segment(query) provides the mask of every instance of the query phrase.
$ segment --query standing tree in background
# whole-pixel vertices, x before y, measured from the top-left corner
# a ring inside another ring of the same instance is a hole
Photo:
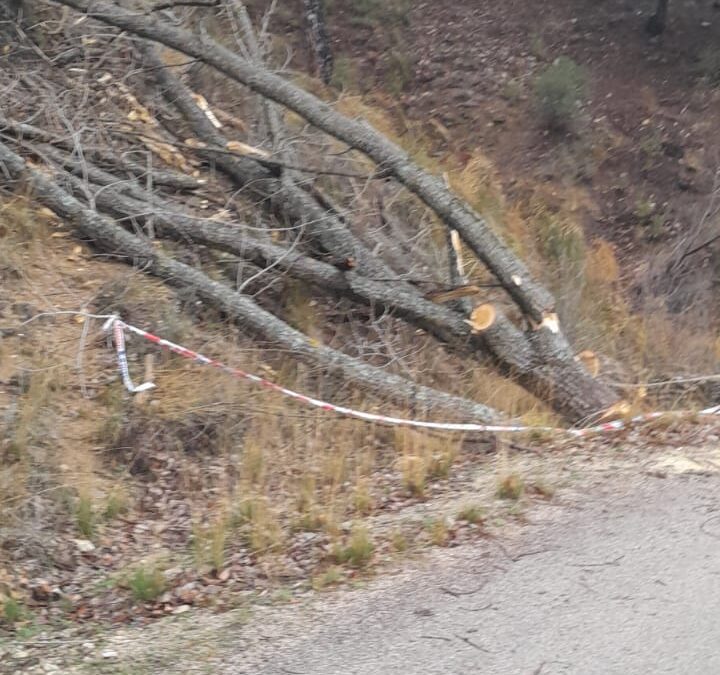
[[[664,32],[666,26],[669,0],[658,0],[655,14],[651,16],[646,25],[646,30],[650,35],[655,36],[659,35]]]
[[[325,84],[329,84],[332,76],[333,68],[333,58],[325,18],[323,0],[303,0],[310,46],[318,75]]]

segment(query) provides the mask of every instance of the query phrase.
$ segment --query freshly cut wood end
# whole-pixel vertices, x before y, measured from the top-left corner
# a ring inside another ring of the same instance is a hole
[[[260,156],[265,158],[269,158],[270,154],[264,150],[238,141],[229,141],[226,145],[226,149],[246,156],[247,154]]]
[[[474,332],[481,332],[486,330],[494,324],[497,315],[494,307],[492,304],[486,303],[475,308],[471,314],[470,318],[467,322],[472,328]]]
[[[228,113],[221,109],[217,108],[216,107],[215,112],[216,116],[224,123],[234,127],[244,133],[247,134],[249,130],[247,124],[242,120]]]
[[[543,320],[537,328],[537,330],[544,328],[555,334],[559,333],[560,331],[559,317],[554,313],[547,313],[543,315]]]
[[[598,420],[600,422],[605,422],[628,418],[632,412],[632,407],[630,403],[623,399],[614,404],[605,410]]]
[[[472,285],[464,285],[445,291],[432,291],[425,294],[425,298],[437,304],[445,303],[457,299],[474,295],[482,291],[479,287]]]
[[[453,248],[458,255],[462,253],[462,245],[460,237],[458,231],[453,229],[450,234],[451,238],[451,241]]]
[[[186,138],[185,141],[185,145],[192,148],[197,149],[203,149],[207,147],[207,144],[195,138]]]
[[[215,128],[219,129],[222,128],[222,125],[217,118],[211,109],[206,99],[202,95],[194,93],[192,97],[200,109],[203,111]]]
[[[583,364],[585,368],[589,371],[592,377],[595,378],[600,374],[600,361],[597,355],[592,350],[585,350],[576,355],[575,360]]]

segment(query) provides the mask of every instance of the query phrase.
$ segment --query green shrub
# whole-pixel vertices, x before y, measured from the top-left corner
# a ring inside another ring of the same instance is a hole
[[[130,576],[127,581],[129,587],[134,599],[140,602],[151,602],[160,596],[165,591],[165,579],[161,571],[156,568],[152,568],[138,567]]]
[[[348,564],[352,567],[357,568],[363,568],[368,564],[372,557],[375,547],[366,528],[357,525],[352,531],[346,546],[337,546],[334,548],[333,555],[337,563],[342,564]]]
[[[2,604],[2,613],[1,617],[5,623],[11,626],[23,619],[25,613],[22,604],[17,600],[11,597],[7,597]]]
[[[700,75],[710,84],[714,86],[720,85],[720,49],[716,46],[708,46],[700,53],[697,68]]]
[[[535,95],[538,112],[544,125],[552,131],[566,131],[571,129],[578,121],[582,105],[586,101],[588,88],[587,74],[583,68],[571,59],[567,57],[559,57],[538,76],[535,85]]]

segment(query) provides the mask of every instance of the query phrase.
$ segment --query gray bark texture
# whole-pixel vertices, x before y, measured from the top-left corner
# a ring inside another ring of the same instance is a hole
[[[16,34],[14,26],[20,14],[22,6],[22,0],[0,0],[0,45],[12,40]]]

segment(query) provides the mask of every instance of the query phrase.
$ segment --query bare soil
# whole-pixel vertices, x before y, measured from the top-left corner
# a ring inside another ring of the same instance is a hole
[[[698,208],[712,191],[717,162],[720,120],[714,112],[720,102],[720,91],[704,81],[698,65],[702,54],[720,41],[720,12],[717,4],[702,0],[677,4],[666,34],[650,39],[642,28],[655,3],[618,0],[544,3],[540,12],[536,3],[503,0],[411,3],[406,22],[362,26],[352,3],[336,0],[329,12],[337,55],[349,55],[361,66],[357,86],[365,92],[387,83],[393,52],[408,61],[408,77],[396,99],[407,118],[422,122],[437,141],[437,152],[469,156],[478,146],[494,160],[510,199],[526,199],[542,185],[543,196],[558,205],[569,197],[568,186],[585,195],[578,208],[589,238],[602,237],[619,245],[631,276],[633,264],[684,232],[699,217]],[[535,75],[560,55],[569,56],[587,69],[592,90],[583,121],[575,132],[560,138],[541,129],[534,106],[533,85]],[[638,214],[638,203],[654,202],[661,226],[650,232]]]

